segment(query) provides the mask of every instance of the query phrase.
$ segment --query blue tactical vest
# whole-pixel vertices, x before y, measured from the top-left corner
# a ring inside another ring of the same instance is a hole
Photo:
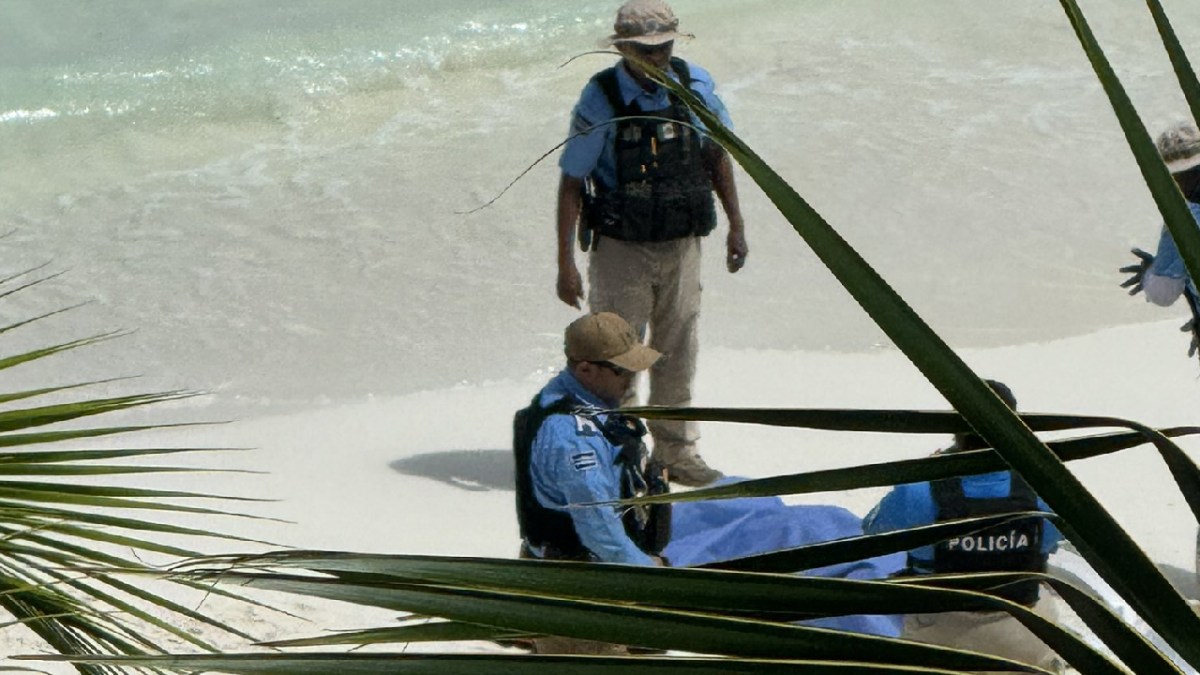
[[[540,404],[540,393],[532,401],[530,406],[517,412],[514,417],[514,442],[516,504],[521,537],[530,545],[544,549],[547,558],[577,560],[595,560],[595,556],[582,544],[568,513],[542,506],[534,494],[530,469],[530,458],[534,439],[545,420],[554,414],[575,414],[585,406],[569,395],[544,408]],[[670,490],[660,473],[647,465],[648,452],[642,439],[646,432],[645,426],[635,418],[615,413],[607,413],[605,424],[597,425],[609,443],[620,449],[617,461],[621,475],[621,499],[666,493]],[[668,543],[670,535],[670,504],[656,504],[625,509],[622,520],[626,533],[641,550],[651,555],[659,555]]]
[[[972,534],[940,542],[934,548],[933,573],[988,572],[1045,572],[1047,557],[1042,551],[1043,520],[1039,517],[1029,517],[985,529]],[[1036,511],[1040,509],[1036,494],[1024,480],[1013,473],[1009,496],[997,498],[968,498],[963,491],[962,479],[958,477],[934,481],[930,485],[938,522],[1013,512]],[[1039,582],[1030,580],[997,590],[994,594],[1030,607],[1038,600]]]
[[[693,129],[687,107],[671,93],[669,106],[659,110],[642,110],[636,103],[626,104],[620,92],[615,66],[596,74],[592,79],[604,92],[617,118],[634,117],[617,121],[615,135],[616,186],[609,188],[589,179],[585,184],[582,219],[584,226],[599,235],[626,241],[651,242],[707,235],[715,228],[716,218],[712,179],[705,161],[705,144],[700,133]],[[671,65],[683,87],[689,87],[691,79],[687,64],[681,59],[671,58]]]

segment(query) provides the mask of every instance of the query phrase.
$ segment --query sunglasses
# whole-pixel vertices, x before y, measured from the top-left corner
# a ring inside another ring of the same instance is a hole
[[[637,43],[628,43],[628,46],[636,53],[641,56],[646,57],[652,56],[671,51],[673,47],[673,40],[655,45],[648,45]]]
[[[593,361],[589,363],[608,369],[616,375],[619,376],[632,375],[634,372],[607,361]]]

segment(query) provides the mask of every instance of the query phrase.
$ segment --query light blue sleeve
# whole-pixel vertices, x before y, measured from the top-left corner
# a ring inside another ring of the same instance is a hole
[[[559,159],[559,166],[564,175],[581,179],[591,174],[600,162],[602,155],[609,146],[614,129],[612,124],[602,124],[612,119],[613,111],[599,86],[593,80],[585,87],[572,113],[568,136]]]
[[[1146,274],[1174,279],[1188,279],[1188,287],[1196,294],[1196,288],[1189,276],[1176,244],[1165,224],[1160,233],[1160,239],[1154,261]],[[1189,201],[1188,205],[1191,213],[1198,226],[1200,226],[1200,205]],[[1164,304],[1160,302],[1156,304]]]
[[[936,511],[927,482],[897,486],[864,518],[863,527],[865,534],[879,534],[887,532],[932,524],[936,521]],[[1042,547],[1043,553],[1049,553],[1055,550],[1062,538],[1061,532],[1050,520],[1044,520]],[[913,556],[920,560],[933,560],[933,546],[928,546],[912,550]],[[1047,504],[1039,498],[1038,505],[1040,510],[1051,512]]]
[[[565,507],[573,505],[616,500],[620,498],[619,473],[613,462],[616,454],[593,422],[586,417],[569,415],[554,415],[546,420],[534,441],[530,461],[534,495],[543,506],[569,513],[582,543],[603,562],[652,566],[656,562],[629,539],[615,505]]]
[[[878,534],[930,524],[935,520],[936,516],[927,484],[917,483],[896,486],[876,505],[863,521],[863,529],[866,534]]]
[[[1176,245],[1168,229],[1164,226],[1161,231],[1157,250],[1154,261],[1149,269],[1150,273],[1159,276],[1181,279],[1187,276],[1186,270]]]
[[[863,520],[863,529],[865,534],[878,534],[932,524],[936,519],[936,513],[928,483],[913,483],[895,486]],[[934,549],[932,545],[911,550],[912,557],[919,560],[929,561],[933,559]]]
[[[1142,278],[1142,286],[1146,301],[1162,307],[1168,307],[1174,304],[1189,286],[1195,292],[1174,240],[1164,225],[1154,261]]]
[[[690,88],[697,93],[711,111],[716,114],[723,124],[730,129],[734,128],[732,120],[726,107],[716,92],[716,85],[710,74],[702,67],[689,63],[689,71],[692,78]]]

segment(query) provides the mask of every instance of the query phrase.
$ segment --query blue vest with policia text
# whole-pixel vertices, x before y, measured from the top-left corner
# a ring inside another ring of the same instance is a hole
[[[1043,521],[1041,517],[1028,517],[984,529],[974,533],[940,542],[934,548],[933,573],[988,572],[1045,572],[1047,556],[1042,551]],[[1016,474],[1011,474],[1010,496],[995,498],[969,498],[964,494],[961,477],[931,481],[930,487],[939,522],[972,517],[1040,510],[1036,495],[1030,486]],[[1039,582],[1032,580],[1010,585],[993,592],[997,595],[1027,606],[1033,605],[1038,600]]]
[[[575,560],[595,560],[595,556],[582,544],[570,516],[562,511],[542,506],[534,493],[530,468],[530,458],[535,437],[547,418],[556,414],[579,414],[585,406],[573,397],[567,396],[544,408],[540,404],[540,394],[535,396],[530,406],[517,412],[514,417],[514,454],[517,515],[522,538],[527,544],[545,550],[545,558]],[[642,438],[646,432],[645,426],[636,418],[609,412],[604,423],[598,425],[606,440],[620,451],[617,459],[622,499],[667,493],[669,489],[661,471],[648,464],[648,452]],[[637,547],[649,555],[659,555],[668,543],[670,535],[670,504],[655,504],[623,509],[622,523],[627,534]]]
[[[592,78],[605,94],[617,118],[628,118],[616,122],[615,141],[616,187],[607,187],[591,179],[585,181],[582,217],[583,230],[624,241],[653,242],[708,235],[716,226],[716,217],[711,174],[704,154],[717,151],[702,140],[702,135],[691,127],[692,119],[686,106],[673,94],[668,95],[669,107],[657,110],[642,110],[636,102],[626,105],[620,91],[614,66],[597,74]],[[683,87],[690,87],[691,77],[687,64],[681,59],[671,58],[671,66]]]

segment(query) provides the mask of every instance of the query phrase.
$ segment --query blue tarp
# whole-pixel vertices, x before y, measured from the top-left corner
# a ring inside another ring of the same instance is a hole
[[[765,497],[676,503],[672,513],[672,539],[664,553],[673,566],[684,567],[726,560],[862,535],[861,519],[842,507],[827,505],[787,505],[777,497]],[[856,579],[881,579],[899,571],[905,564],[905,554],[899,553],[867,560],[805,571],[804,575]],[[900,634],[902,617],[890,616],[850,616],[808,621],[806,625],[893,637]],[[741,479],[727,479],[723,484]]]

